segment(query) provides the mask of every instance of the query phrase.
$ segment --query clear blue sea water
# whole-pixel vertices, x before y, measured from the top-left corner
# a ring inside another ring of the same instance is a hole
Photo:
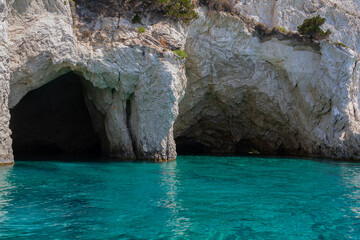
[[[234,157],[202,157],[180,156],[177,161],[163,164],[135,163],[66,162],[56,161],[19,161],[12,167],[0,167],[0,239],[151,239],[306,239],[360,239],[360,164],[290,159]]]

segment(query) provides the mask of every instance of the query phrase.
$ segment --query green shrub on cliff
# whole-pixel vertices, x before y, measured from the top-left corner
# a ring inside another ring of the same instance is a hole
[[[197,14],[194,10],[195,6],[192,4],[191,0],[156,0],[160,5],[161,6],[161,10],[163,10],[167,16],[171,17],[177,20],[188,21],[199,17],[198,16]]]
[[[283,33],[287,33],[288,32],[286,28],[278,26],[274,28],[278,29],[277,30]]]
[[[298,31],[301,35],[305,35],[309,36],[314,39],[319,40],[325,39],[328,38],[331,33],[330,29],[325,32],[319,27],[324,24],[326,20],[325,18],[320,17],[320,15],[317,16],[312,18],[306,19],[304,21],[302,25],[298,26]]]
[[[78,7],[82,9],[85,8],[98,15],[99,16],[110,16],[108,17],[126,16],[132,12],[133,16],[131,20],[133,24],[141,23],[141,16],[143,13],[145,17],[149,12],[157,12],[165,15],[176,20],[186,22],[199,17],[195,11],[195,6],[191,0],[75,0]],[[72,0],[62,0],[65,1],[74,1]],[[83,17],[87,18],[90,16],[85,16]]]
[[[140,34],[142,34],[146,32],[145,28],[143,27],[138,27],[137,29]]]
[[[184,50],[178,49],[179,50],[174,50],[173,52],[178,55],[179,58],[184,59],[188,57],[188,56],[185,52]]]
[[[199,3],[203,5],[208,6],[209,9],[216,11],[222,11],[231,12],[231,6],[228,0],[200,0]]]
[[[350,48],[348,46],[341,42],[332,42],[335,46],[347,48]]]

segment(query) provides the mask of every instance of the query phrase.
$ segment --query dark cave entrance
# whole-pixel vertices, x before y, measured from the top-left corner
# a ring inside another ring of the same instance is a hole
[[[12,131],[13,149],[15,157],[22,155],[53,155],[57,154],[84,155],[101,155],[101,143],[92,125],[90,115],[85,103],[83,93],[83,89],[80,76],[72,72],[61,76],[45,85],[28,93],[14,108],[10,110],[11,116],[10,127]]]

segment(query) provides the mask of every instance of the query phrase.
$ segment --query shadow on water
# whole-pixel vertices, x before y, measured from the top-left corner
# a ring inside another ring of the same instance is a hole
[[[113,159],[105,156],[89,154],[73,154],[59,153],[57,154],[17,154],[15,157],[15,165],[17,161],[18,162],[38,161],[41,162],[85,162],[83,163],[90,162],[97,163],[101,163],[122,162],[119,160]]]
[[[248,158],[256,160],[257,159],[267,159],[288,160],[286,159],[299,160],[309,161],[322,162],[331,164],[360,164],[360,160],[352,159],[337,159],[333,158],[317,157],[313,157],[294,155],[274,155],[252,154],[230,154],[232,153],[225,154],[221,153],[217,154],[209,154],[204,153],[200,154],[182,154],[177,156],[190,157],[210,157],[229,158],[233,158],[246,159]]]
[[[10,176],[13,169],[13,165],[3,165],[1,166],[0,167],[0,225],[4,220],[5,222],[8,212],[7,208],[10,204],[10,200],[6,197],[12,192],[10,191],[14,191],[15,186],[8,180],[9,176]]]

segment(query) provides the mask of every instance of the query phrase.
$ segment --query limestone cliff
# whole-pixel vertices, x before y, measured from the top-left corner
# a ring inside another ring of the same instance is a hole
[[[165,51],[163,46],[152,35],[170,36],[168,40],[180,33],[182,27],[171,26],[167,24],[148,24],[147,33],[143,35],[139,34],[135,25],[125,18],[112,17],[94,18],[89,22],[83,21],[68,2],[55,0],[49,1],[35,0],[37,1],[8,1],[8,13],[7,22],[9,26],[7,31],[9,38],[8,42],[9,48],[11,77],[10,81],[11,93],[9,97],[9,108],[13,108],[29,92],[40,87],[66,73],[72,71],[84,78],[85,97],[94,126],[103,141],[103,153],[117,158],[163,161],[176,159],[175,144],[172,133],[173,125],[178,113],[178,103],[184,93],[185,87],[184,61],[180,59],[170,51]],[[185,42],[180,40],[174,44],[183,46]],[[128,104],[129,114],[125,113]]]
[[[12,150],[11,146],[12,142],[10,136],[11,132],[9,128],[10,115],[8,108],[9,84],[9,68],[8,66],[9,62],[8,49],[7,26],[7,6],[5,0],[0,0],[0,163],[8,163],[13,161]]]
[[[187,38],[186,49],[191,55],[186,64],[188,85],[185,96],[180,105],[180,115],[175,125],[175,135],[178,139],[178,146],[185,151],[195,143],[200,152],[225,153],[241,153],[258,152],[266,154],[278,154],[349,158],[358,156],[359,137],[357,125],[359,117],[358,112],[358,57],[357,53],[345,47],[339,47],[327,41],[312,42],[290,33],[284,34],[276,30],[266,33],[259,32],[240,21],[238,17],[224,14],[204,13],[200,19],[192,23]]]
[[[12,160],[8,108],[14,108],[26,94],[69,72],[73,72],[82,78],[85,101],[95,130],[101,140],[103,153],[116,158],[161,161],[176,159],[174,135],[181,153],[188,151],[208,153],[239,153],[258,152],[266,154],[284,154],[359,159],[360,131],[358,105],[359,88],[358,43],[360,39],[358,2],[350,0],[344,1],[317,0],[229,1],[231,12],[216,12],[198,7],[199,18],[189,23],[180,24],[151,12],[144,13],[141,23],[131,23],[133,15],[129,13],[97,15],[91,7],[79,4],[76,8],[68,1],[52,0],[0,0],[0,114],[0,159],[4,162]],[[263,23],[268,30],[278,25],[292,32],[306,18],[319,14],[327,19],[326,27],[332,30],[331,40],[344,42],[349,48],[336,45],[328,41],[316,42],[293,33],[284,33],[256,28],[257,23]],[[185,48],[189,58],[185,61],[171,51],[180,48]],[[142,34],[136,29],[144,25],[146,32]]]

